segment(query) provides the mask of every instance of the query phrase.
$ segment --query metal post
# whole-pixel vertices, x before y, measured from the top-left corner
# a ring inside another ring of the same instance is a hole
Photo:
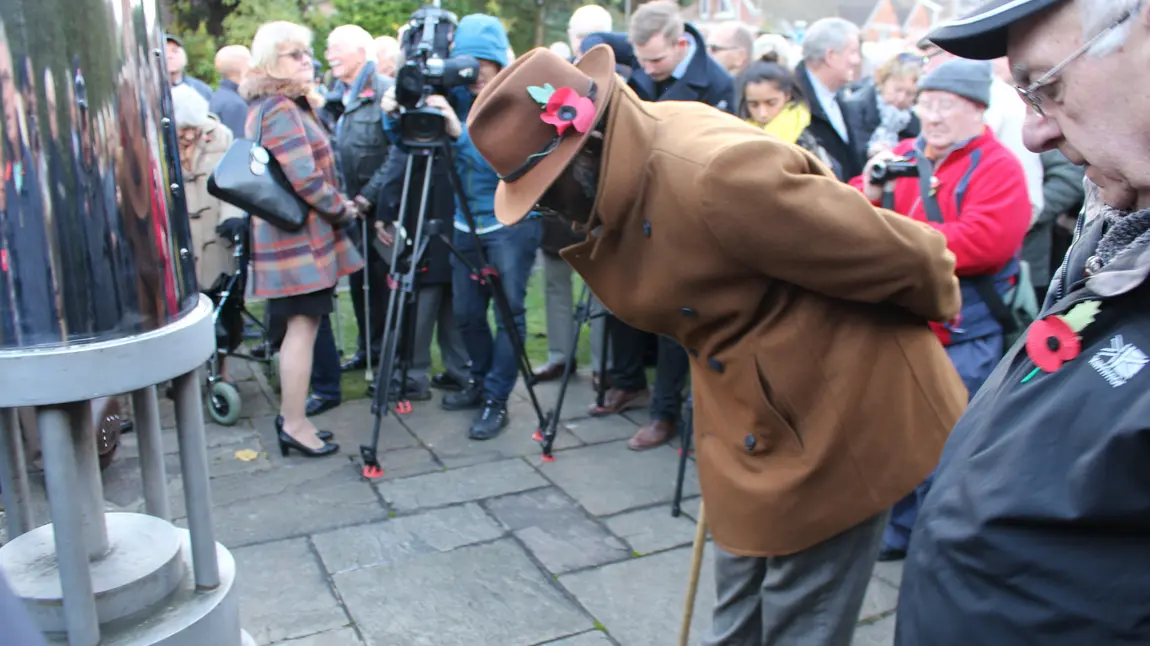
[[[73,440],[72,416],[68,407],[47,407],[38,409],[38,427],[41,434],[45,476],[60,580],[63,596],[64,614],[69,646],[97,646],[101,640],[82,515],[83,511],[84,494],[80,492],[79,479],[76,475],[77,447]]]
[[[75,447],[74,469],[76,474],[77,494],[81,502],[81,510],[85,541],[89,558],[93,560],[102,559],[108,552],[109,546],[105,516],[103,488],[91,402],[67,405],[71,421],[71,430]]]
[[[204,428],[203,408],[198,369],[174,379],[177,432],[188,525],[190,531],[194,574],[197,588],[201,590],[217,589],[220,582],[211,511],[212,500],[209,479],[209,469]]]
[[[145,509],[147,514],[167,521],[171,520],[170,504],[167,487],[167,478],[163,452],[157,390],[154,385],[131,393],[137,438],[139,443],[140,462]]]
[[[31,507],[30,491],[20,425],[16,408],[0,409],[0,485],[8,527],[8,541],[34,529]]]

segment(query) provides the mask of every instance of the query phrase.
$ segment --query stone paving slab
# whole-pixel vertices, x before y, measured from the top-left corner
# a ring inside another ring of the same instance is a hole
[[[603,624],[614,639],[625,646],[668,646],[677,644],[691,562],[691,548],[682,548],[560,577],[559,582],[571,592],[593,617]],[[699,645],[710,626],[710,616],[715,600],[712,550],[709,545],[705,552],[690,635],[690,644]]]
[[[372,489],[362,483],[354,482],[329,486],[297,488],[286,493],[243,500],[227,506],[215,506],[214,517],[217,541],[231,548],[283,538],[301,536],[352,525],[382,520],[387,517],[388,513]]]
[[[514,533],[549,572],[558,574],[630,558],[631,552],[627,545],[597,522],[592,520],[580,506],[555,488],[546,488],[487,501],[486,506],[499,521]]]
[[[601,631],[596,630],[556,641],[548,642],[546,646],[613,646],[613,642]]]
[[[556,454],[556,462],[540,466],[540,472],[574,498],[593,515],[604,516],[669,501],[673,498],[679,458],[677,451],[667,446],[640,452],[628,451],[625,441],[572,449]],[[684,496],[698,495],[699,491],[694,465],[688,462],[684,488]]]
[[[448,551],[471,544],[490,541],[504,535],[505,530],[473,502],[461,506],[446,508],[372,524],[343,529],[314,536],[313,542],[328,572],[336,574],[362,568],[394,564],[425,554]]]
[[[610,531],[625,540],[638,555],[644,555],[693,543],[696,531],[696,522],[682,515],[677,518],[672,516],[668,507],[661,506],[627,513],[606,519],[606,524]]]
[[[438,399],[431,402],[417,403],[413,412],[400,417],[403,424],[448,467],[458,467],[524,456],[529,456],[537,460],[541,454],[541,445],[531,438],[538,427],[538,420],[532,407],[524,400],[512,399],[507,406],[511,417],[508,425],[497,438],[484,441],[469,440],[468,430],[479,411],[446,411],[441,408]],[[573,435],[563,430],[561,425],[553,447],[557,450],[580,445],[580,441]]]
[[[325,573],[306,539],[292,539],[232,550],[238,566],[238,579],[241,598],[241,620],[244,627],[259,644],[267,644],[288,639],[313,635],[321,631],[343,628],[349,624],[349,619],[331,590]]]
[[[398,511],[411,511],[424,508],[443,506],[472,501],[542,487],[548,484],[537,472],[519,458],[455,469],[451,469],[436,473],[380,483],[376,486],[386,501]]]
[[[860,615],[860,621],[872,620],[890,613],[897,607],[898,593],[898,588],[889,584],[878,578],[872,577],[868,585]]]
[[[426,555],[398,565],[367,568],[334,575],[335,585],[370,646],[528,646],[591,630],[595,624],[558,589],[553,580],[543,574],[513,540],[505,539],[491,544],[467,547],[450,552]]]
[[[336,631],[326,632],[313,635],[306,637],[276,643],[275,646],[363,646],[363,643],[352,628],[345,628]]]
[[[629,439],[638,431],[639,426],[629,419],[621,415],[610,415],[598,418],[585,417],[578,419],[566,420],[562,422],[567,429],[585,444],[595,444]]]
[[[851,646],[892,646],[894,639],[895,615],[890,615],[874,623],[861,625],[857,628]]]

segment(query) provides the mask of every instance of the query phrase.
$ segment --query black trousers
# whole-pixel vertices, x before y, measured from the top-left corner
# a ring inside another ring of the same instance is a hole
[[[658,347],[655,383],[649,413],[652,421],[658,420],[676,422],[681,418],[683,395],[690,369],[688,354],[678,343],[667,337],[657,336]],[[648,387],[644,357],[649,333],[640,331],[609,315],[607,321],[609,338],[614,361],[609,372],[612,387],[624,390],[640,390]]]

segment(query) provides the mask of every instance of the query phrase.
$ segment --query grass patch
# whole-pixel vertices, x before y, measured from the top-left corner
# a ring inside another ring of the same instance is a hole
[[[526,298],[527,322],[526,350],[533,369],[542,365],[548,360],[548,340],[546,332],[546,314],[542,266],[537,264],[533,269]],[[340,330],[337,334],[337,342],[342,339],[343,356],[347,358],[355,354],[357,327],[350,292],[342,291],[338,298]],[[342,374],[343,400],[365,398],[367,386],[364,370]],[[590,366],[590,328],[585,326],[580,337],[579,349],[577,357],[579,366]],[[443,370],[438,344],[433,342],[431,351],[432,355],[432,374]],[[256,317],[262,319],[264,310],[264,301],[249,303],[250,310]],[[576,275],[573,281],[573,298],[578,299],[583,283]],[[493,331],[495,324],[495,309],[493,304],[488,315]],[[332,325],[336,324],[336,316],[332,315]]]

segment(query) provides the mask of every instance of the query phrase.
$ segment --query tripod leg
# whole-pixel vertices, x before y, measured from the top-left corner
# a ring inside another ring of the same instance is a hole
[[[372,344],[373,328],[371,322],[371,288],[370,245],[367,237],[368,229],[366,217],[363,221],[363,239],[364,251],[363,255],[364,265],[364,285],[363,289],[364,307],[364,332],[366,351],[366,367],[364,379],[368,382],[373,382],[373,357]]]
[[[680,437],[681,441],[680,458],[675,490],[672,507],[672,517],[678,517],[681,513],[681,505],[687,462],[692,449],[693,439],[693,397],[688,401],[687,414],[682,421]]]
[[[563,404],[573,370],[582,328],[590,319],[590,305],[591,297],[589,288],[584,284],[580,296],[576,314],[576,323],[556,402],[555,407],[547,416],[547,423],[542,433],[536,432],[536,439],[543,442],[543,461],[548,462],[555,461],[551,451],[556,437]]]
[[[335,321],[335,335],[337,350],[337,355],[342,358],[344,354],[343,336],[342,327],[342,319],[340,309],[339,291],[337,284],[337,288],[333,290]]]

